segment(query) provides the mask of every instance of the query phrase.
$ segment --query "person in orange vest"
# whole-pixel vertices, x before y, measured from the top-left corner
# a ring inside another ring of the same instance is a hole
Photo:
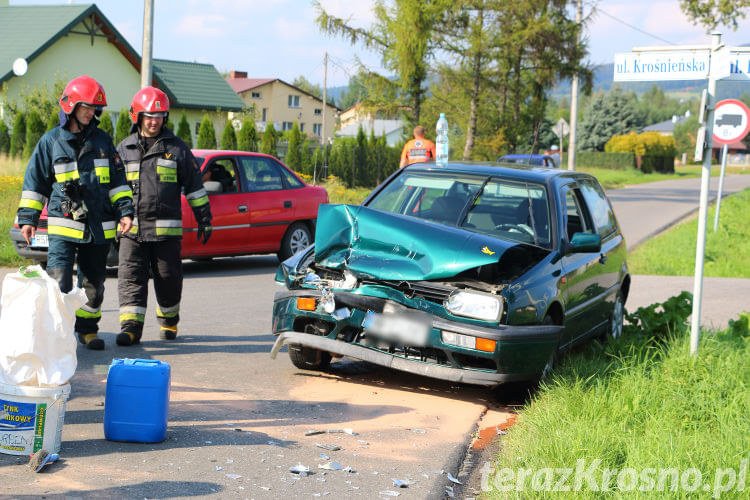
[[[401,156],[400,167],[406,166],[407,164],[423,162],[434,161],[436,155],[435,144],[431,141],[424,138],[424,127],[417,125],[413,131],[414,138],[405,144]]]

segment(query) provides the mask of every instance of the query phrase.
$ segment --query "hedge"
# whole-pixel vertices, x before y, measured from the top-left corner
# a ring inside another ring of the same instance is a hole
[[[620,152],[614,153],[591,151],[578,151],[576,154],[576,167],[599,168],[617,170],[623,170],[635,168],[636,164],[635,154],[631,152]],[[567,154],[563,164],[564,169],[567,165]]]

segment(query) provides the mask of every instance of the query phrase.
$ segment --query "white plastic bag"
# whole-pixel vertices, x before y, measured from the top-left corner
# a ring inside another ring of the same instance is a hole
[[[56,386],[65,384],[74,374],[77,364],[76,350],[77,344],[74,331],[75,311],[87,301],[85,291],[76,287],[66,295],[62,293],[57,283],[39,266],[28,266],[4,277],[2,288],[0,322],[0,382],[13,385]]]

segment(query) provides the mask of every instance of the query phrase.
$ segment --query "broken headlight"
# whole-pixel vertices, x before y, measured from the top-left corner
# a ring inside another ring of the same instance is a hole
[[[499,321],[502,311],[502,301],[499,296],[476,292],[463,291],[459,291],[451,294],[444,302],[444,307],[450,312],[455,315],[488,321]]]

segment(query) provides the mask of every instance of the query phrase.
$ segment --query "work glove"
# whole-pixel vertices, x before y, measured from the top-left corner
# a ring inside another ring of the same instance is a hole
[[[212,226],[208,223],[199,223],[198,227],[197,236],[198,241],[202,240],[202,244],[205,245],[209,239],[211,235],[212,231]]]

